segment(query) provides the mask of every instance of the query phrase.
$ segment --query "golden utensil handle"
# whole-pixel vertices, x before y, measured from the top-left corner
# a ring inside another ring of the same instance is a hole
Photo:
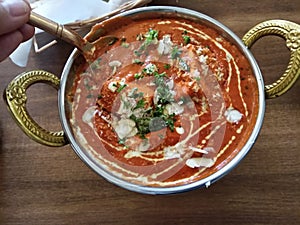
[[[286,40],[286,44],[290,51],[291,55],[287,68],[282,76],[275,82],[273,84],[267,85],[265,87],[266,98],[272,98],[277,97],[287,92],[291,88],[298,78],[300,74],[300,25],[289,21],[283,20],[271,20],[260,23],[252,28],[246,33],[242,39],[246,46],[250,48],[254,42],[263,36],[270,35],[277,35],[282,37]]]
[[[26,91],[32,84],[37,83],[46,83],[52,86],[58,90],[60,81],[55,75],[41,70],[32,71],[23,73],[18,76],[12,80],[5,90],[4,95],[7,104],[9,109],[17,123],[24,132],[31,138],[37,142],[49,146],[56,147],[63,146],[69,143],[64,135],[63,131],[57,132],[50,132],[44,129],[37,124],[32,118],[29,114],[26,108],[26,104],[27,100]]]
[[[57,23],[34,12],[31,12],[30,17],[28,23],[49,33],[67,42],[72,45],[76,46],[79,50],[83,50],[84,46],[85,46],[86,42],[81,36],[72,30],[68,28],[64,27],[64,25],[60,24]]]

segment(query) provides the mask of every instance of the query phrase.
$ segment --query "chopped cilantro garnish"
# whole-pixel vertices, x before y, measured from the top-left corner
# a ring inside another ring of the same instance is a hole
[[[149,29],[149,32],[145,34],[145,43],[146,45],[150,45],[153,40],[157,40],[158,35],[158,31],[157,30]]]
[[[139,59],[134,59],[133,62],[133,64],[141,65],[145,62],[143,62]]]
[[[149,126],[151,118],[146,115],[145,115],[141,117],[136,117],[135,115],[131,115],[130,118],[131,119],[134,121],[135,121],[137,129],[138,129],[138,133],[141,138],[145,138],[145,134],[149,133],[150,131]]]
[[[145,111],[143,115],[139,117],[138,117],[132,114],[129,118],[135,121],[137,129],[138,129],[138,133],[141,138],[145,138],[145,135],[151,132],[160,130],[168,126],[171,131],[174,131],[175,116],[174,114],[170,115],[168,115],[164,114],[164,106],[157,106],[154,108],[149,108],[149,110]]]
[[[164,78],[166,74],[165,72],[161,73],[155,72],[157,73],[154,73],[155,80],[155,84],[158,86],[162,86],[166,85],[165,82]]]
[[[157,30],[149,29],[149,31],[144,35],[145,39],[144,41],[138,50],[135,50],[134,53],[135,55],[139,56],[143,53],[142,52],[146,50],[146,48],[154,42],[154,43],[157,42],[158,32]],[[140,36],[139,39],[141,39]]]
[[[157,68],[156,65],[155,65],[151,63],[147,65],[143,70],[144,73],[149,74],[149,75],[154,73],[157,72]]]
[[[144,77],[145,76],[141,73],[136,73],[134,76],[135,79],[140,79]]]
[[[136,107],[134,109],[144,108],[145,104],[145,100],[144,99],[140,99],[137,103]]]
[[[170,64],[166,64],[165,63],[164,68],[168,70],[169,68],[170,70],[171,66]]]
[[[121,84],[116,91],[119,93],[128,85],[126,84]]]
[[[161,86],[156,89],[157,90],[157,94],[159,98],[158,101],[158,103],[163,105],[166,104],[170,103],[174,101],[173,95],[170,91],[167,86]]]
[[[164,121],[165,119],[166,124],[170,129],[173,133],[175,126],[174,127],[175,118],[175,114],[171,114],[173,115],[169,115],[165,116]]]
[[[187,35],[183,35],[182,38],[183,36],[184,43],[185,45],[189,44],[191,40],[189,36]]]
[[[175,46],[175,48],[174,46],[171,52],[171,57],[172,59],[176,59],[179,58],[182,52],[178,47],[179,46]]]
[[[161,73],[155,72],[154,74],[155,78],[163,78],[167,75],[166,74],[165,72]]]
[[[155,88],[155,96],[151,105],[145,97],[144,93],[136,87],[130,90],[126,91],[127,96],[121,97],[122,102],[126,108],[126,109],[130,109],[131,112],[129,118],[134,121],[137,129],[137,134],[140,138],[145,139],[148,133],[160,130],[164,128],[168,128],[172,131],[174,131],[174,124],[176,120],[175,114],[169,115],[166,109],[167,105],[174,102],[174,91],[169,87],[168,83],[168,79],[166,72],[158,73],[159,69],[157,68],[155,64],[149,63],[142,71],[134,75],[135,79],[139,79],[145,76],[153,76],[154,80]],[[118,92],[122,90],[127,85],[118,86]],[[167,68],[171,65],[166,64]],[[134,100],[134,104],[132,103]]]
[[[155,83],[157,87],[156,89],[158,98],[158,103],[161,104],[166,104],[171,102],[174,101],[173,96],[173,95],[169,89],[169,88],[166,83],[165,78],[166,74],[165,72],[161,73],[156,72],[155,74],[154,72],[155,79]]]

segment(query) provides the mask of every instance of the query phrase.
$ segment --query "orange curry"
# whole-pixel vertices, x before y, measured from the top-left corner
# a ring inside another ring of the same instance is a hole
[[[256,79],[248,62],[238,48],[213,29],[187,19],[169,17],[164,19],[159,18],[130,20],[122,18],[110,25],[108,34],[119,38],[104,49],[98,49],[97,58],[90,66],[86,63],[77,67],[75,71],[77,75],[74,91],[70,94],[72,98],[72,122],[74,133],[78,141],[103,168],[119,178],[141,185],[167,187],[191,183],[208,176],[226,165],[239,151],[245,144],[251,134],[258,112],[258,93]],[[96,31],[105,25],[99,24],[89,35],[93,35]]]

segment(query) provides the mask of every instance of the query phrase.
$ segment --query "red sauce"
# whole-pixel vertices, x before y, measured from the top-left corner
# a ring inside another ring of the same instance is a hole
[[[213,29],[186,19],[171,17],[164,20],[157,18],[135,20],[119,19],[111,24],[101,24],[95,27],[87,38],[91,39],[96,30],[109,26],[109,34],[119,38],[118,42],[97,51],[99,57],[90,65],[85,64],[75,68],[77,78],[72,93],[72,124],[78,141],[99,163],[104,169],[125,180],[147,186],[174,186],[190,183],[208,176],[217,171],[233,159],[246,143],[254,127],[258,111],[258,93],[256,80],[248,61],[236,47]]]

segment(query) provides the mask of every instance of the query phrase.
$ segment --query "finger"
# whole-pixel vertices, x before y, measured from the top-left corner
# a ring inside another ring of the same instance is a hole
[[[28,40],[33,36],[35,31],[34,27],[28,24],[24,24],[20,29],[19,27],[19,31],[22,33],[23,37],[23,42]]]
[[[28,2],[23,0],[0,0],[0,35],[2,34],[9,33],[19,28],[29,20],[30,8],[30,6]]]
[[[1,48],[0,55],[0,61],[1,61],[8,57],[18,46],[23,40],[24,38],[22,32],[18,30],[17,30],[10,33],[0,36],[0,50]]]

